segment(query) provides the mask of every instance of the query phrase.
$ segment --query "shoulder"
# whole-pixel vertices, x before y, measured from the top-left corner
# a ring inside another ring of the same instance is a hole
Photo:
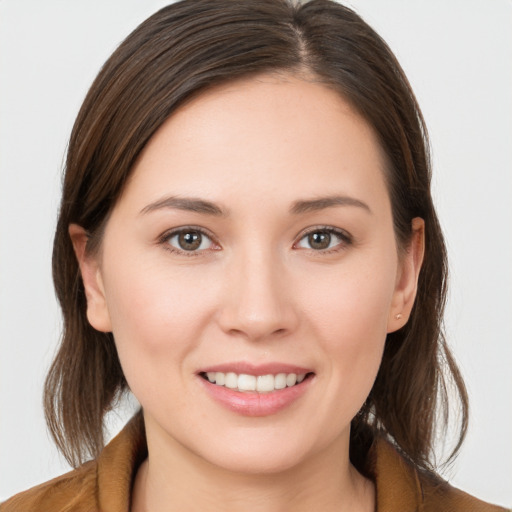
[[[124,428],[104,449],[96,460],[87,462],[75,470],[14,496],[0,505],[0,512],[96,512],[100,511],[125,512],[129,507],[132,482],[137,469],[147,455],[147,448],[142,415],[139,411]]]
[[[504,508],[484,502],[460,490],[453,487],[435,474],[420,471],[401,456],[392,444],[383,439],[378,439],[374,443],[368,456],[369,472],[375,481],[377,494],[377,507],[380,512],[394,512],[398,510],[413,510],[419,512],[508,512]]]
[[[80,512],[94,511],[98,509],[96,497],[97,465],[95,461],[90,461],[77,469],[23,492],[17,494],[0,505],[0,512]]]
[[[421,486],[424,505],[424,512],[436,512],[441,510],[444,512],[507,512],[507,509],[494,505],[490,504],[470,495],[463,491],[454,487],[443,481],[434,482],[430,477],[420,477]]]

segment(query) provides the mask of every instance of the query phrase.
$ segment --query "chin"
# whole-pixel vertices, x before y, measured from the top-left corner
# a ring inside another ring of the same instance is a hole
[[[202,446],[195,446],[195,454],[214,466],[233,473],[249,475],[271,475],[296,470],[305,465],[309,465],[315,458],[344,448],[345,442],[345,436],[335,432],[326,433],[309,431],[299,428],[296,423],[290,428],[280,428],[276,425],[268,425],[257,428],[247,428],[231,429],[223,436]]]
[[[228,472],[243,475],[271,475],[286,472],[297,468],[304,464],[307,457],[307,455],[295,447],[284,448],[282,444],[278,447],[273,447],[267,450],[263,449],[254,449],[248,450],[246,446],[239,449],[229,449],[221,454],[205,454],[204,458],[214,465]]]

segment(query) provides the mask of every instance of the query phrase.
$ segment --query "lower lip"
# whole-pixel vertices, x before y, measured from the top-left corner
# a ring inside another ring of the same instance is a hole
[[[275,414],[288,407],[302,396],[306,392],[310,385],[313,377],[309,376],[299,384],[279,390],[267,393],[249,392],[242,392],[214,384],[199,376],[199,378],[206,390],[213,399],[228,409],[239,414],[246,416],[260,417]]]

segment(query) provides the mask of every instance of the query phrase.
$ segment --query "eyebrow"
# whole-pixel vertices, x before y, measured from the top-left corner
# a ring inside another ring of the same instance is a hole
[[[175,209],[210,215],[217,216],[226,216],[227,213],[217,205],[209,201],[196,198],[184,198],[175,196],[171,196],[156,201],[143,208],[140,213],[145,214],[162,209]]]
[[[297,215],[321,210],[337,206],[349,206],[361,208],[372,214],[372,212],[369,206],[361,200],[347,196],[327,196],[325,197],[321,197],[310,200],[303,200],[295,201],[290,209],[291,213]]]

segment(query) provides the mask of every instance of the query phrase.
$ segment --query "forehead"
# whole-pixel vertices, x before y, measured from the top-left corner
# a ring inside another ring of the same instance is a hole
[[[216,200],[231,193],[231,197],[241,192],[248,198],[253,194],[268,195],[278,193],[281,198],[291,201],[303,193],[324,195],[328,188],[342,187],[342,193],[374,193],[384,185],[384,159],[373,130],[339,93],[321,83],[288,75],[261,75],[221,85],[201,94],[177,110],[160,128],[146,146],[135,166],[126,193],[134,193],[148,201],[166,193],[201,196]]]

